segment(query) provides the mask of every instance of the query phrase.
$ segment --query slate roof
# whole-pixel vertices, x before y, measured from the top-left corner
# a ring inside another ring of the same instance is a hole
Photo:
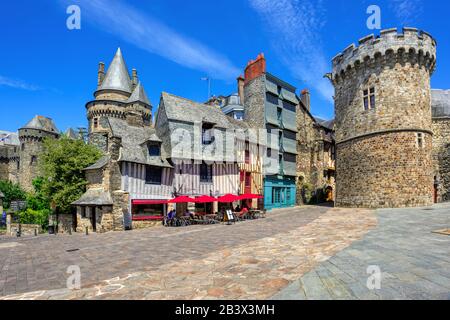
[[[100,159],[94,164],[84,169],[85,170],[92,170],[101,169],[107,165],[110,159],[110,157],[108,156],[104,156]]]
[[[328,129],[333,130],[334,130],[335,119],[329,120],[325,120],[318,117],[314,117],[317,122],[322,126]]]
[[[140,81],[134,90],[132,94],[128,100],[127,99],[127,103],[140,102],[150,106],[152,104],[151,103],[148,98],[144,88]]]
[[[219,107],[202,104],[164,92],[162,95],[156,125],[161,138],[163,139],[163,145],[172,159],[178,159],[214,161],[232,161],[236,151],[234,147],[234,136],[227,135],[225,131],[234,129],[242,124],[234,123],[232,118],[225,115]],[[202,145],[201,140],[195,141],[198,137],[197,138],[195,129],[198,129],[197,133],[201,133],[201,123],[209,123],[213,124],[213,135],[222,134],[222,139],[218,139],[207,145]],[[181,135],[183,131],[176,131],[178,128],[189,132],[190,138],[176,142],[172,141],[172,137],[168,133],[172,134],[176,132],[180,134],[178,140],[188,136]],[[233,139],[233,143],[226,143],[229,138]]]
[[[162,94],[162,98],[168,119],[178,121],[195,123],[196,122],[206,122],[215,124],[217,128],[222,128],[226,129],[230,127],[227,116],[223,113],[219,107],[203,104],[184,98],[180,97],[164,92]]]
[[[108,205],[112,205],[113,203],[112,198],[109,192],[105,192],[102,188],[95,188],[91,189],[88,189],[81,197],[81,198],[71,204],[74,205],[93,205],[97,206]]]
[[[170,168],[172,167],[168,162],[166,153],[163,146],[161,146],[161,156],[157,157],[153,157],[149,155],[147,145],[148,142],[156,142],[160,143],[161,141],[157,135],[155,129],[149,126],[141,127],[129,126],[125,120],[111,118],[109,121],[113,136],[122,138],[122,146],[120,149],[119,161],[123,161]]]
[[[53,133],[59,133],[58,129],[57,129],[55,124],[52,119],[47,117],[36,115],[35,117],[24,126],[20,129],[35,129]]]
[[[433,118],[450,117],[450,90],[432,90],[432,112]]]
[[[1,131],[0,129],[0,145],[8,145],[19,146],[20,144],[19,138],[17,133],[15,132]]]
[[[69,128],[65,133],[66,136],[71,139],[76,140],[80,137],[79,136],[76,131],[73,128]]]
[[[125,62],[123,58],[122,53],[119,47],[108,69],[105,77],[101,85],[97,90],[119,90],[124,92],[131,93],[132,89],[132,84],[128,70]]]

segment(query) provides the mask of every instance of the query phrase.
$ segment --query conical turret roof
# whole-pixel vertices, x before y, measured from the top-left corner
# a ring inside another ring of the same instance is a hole
[[[137,102],[141,102],[148,105],[152,105],[151,104],[147,96],[144,88],[140,81],[137,86],[135,88],[132,94],[128,100],[127,102],[130,103]]]
[[[128,71],[127,67],[123,58],[122,53],[119,47],[110,65],[107,72],[105,77],[99,89],[100,90],[119,90],[124,92],[131,93],[132,89],[132,85]]]
[[[56,126],[51,118],[49,118],[42,116],[36,115],[35,117],[24,126],[20,129],[35,129],[54,133],[58,134],[59,132]]]

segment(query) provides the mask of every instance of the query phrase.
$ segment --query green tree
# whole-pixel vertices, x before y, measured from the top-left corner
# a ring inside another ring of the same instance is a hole
[[[0,191],[4,194],[5,198],[3,200],[3,205],[5,209],[9,209],[11,201],[18,200],[25,200],[26,198],[26,192],[21,188],[19,184],[16,184],[9,181],[0,180]]]
[[[48,227],[49,217],[51,213],[50,202],[49,198],[44,194],[43,189],[43,185],[44,179],[40,177],[35,179],[32,183],[34,188],[34,193],[28,193],[26,197],[27,203],[27,209],[19,213],[20,222],[24,224],[36,224],[41,225],[45,231]]]
[[[73,140],[64,136],[59,139],[46,139],[44,142],[44,149],[40,159],[40,164],[42,176],[41,186],[42,195],[55,204],[58,213],[71,213],[71,203],[77,200],[85,191],[87,183],[83,169],[95,163],[103,154],[94,146],[85,144],[82,140]]]

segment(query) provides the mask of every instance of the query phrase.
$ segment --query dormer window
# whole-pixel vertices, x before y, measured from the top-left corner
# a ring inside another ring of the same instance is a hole
[[[202,144],[205,145],[209,145],[213,143],[214,142],[213,129],[214,125],[210,123],[204,123],[202,126]]]
[[[160,148],[161,149],[159,145],[149,145],[148,148],[149,156],[155,157],[159,157],[161,154]]]

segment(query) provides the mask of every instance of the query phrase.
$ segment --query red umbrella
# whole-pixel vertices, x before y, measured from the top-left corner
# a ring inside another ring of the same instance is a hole
[[[223,203],[230,203],[241,200],[240,199],[240,197],[235,195],[229,194],[223,196],[218,198],[217,201]]]
[[[198,197],[195,200],[196,203],[203,203],[205,204],[204,209],[205,209],[205,213],[207,212],[206,203],[212,203],[217,201],[217,199],[216,198],[205,195]],[[212,208],[211,209],[212,211]]]
[[[194,203],[195,201],[196,200],[187,196],[178,196],[180,197],[176,197],[176,198],[169,201],[167,202],[170,203]]]
[[[216,198],[205,195],[199,197],[197,197],[194,202],[199,203],[212,203],[218,201]]]
[[[246,194],[239,196],[240,200],[255,199],[262,199],[263,197],[263,196],[255,194]]]

